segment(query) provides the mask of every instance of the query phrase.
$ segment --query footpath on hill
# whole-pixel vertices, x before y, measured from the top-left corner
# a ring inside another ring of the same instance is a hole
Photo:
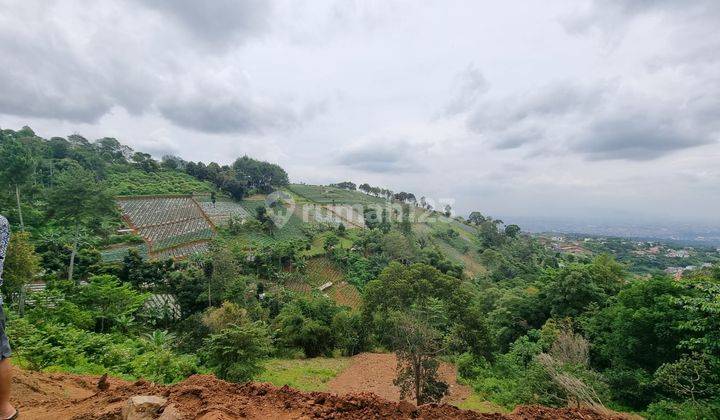
[[[622,418],[605,416],[588,409],[556,409],[535,406],[519,407],[510,414],[484,414],[463,410],[444,404],[431,404],[418,407],[406,402],[389,401],[371,393],[353,393],[341,395],[319,392],[304,393],[287,387],[278,388],[269,384],[250,383],[246,384],[227,383],[209,375],[195,375],[180,383],[170,386],[160,386],[145,381],[129,382],[113,378],[103,382],[100,377],[67,374],[31,372],[14,369],[13,402],[20,410],[23,419],[123,419],[123,409],[131,398],[139,396],[157,396],[161,403],[155,407],[154,412],[138,418],[173,420],[186,419],[220,420],[243,419],[290,419],[323,418],[358,419],[381,418],[406,419],[412,418],[431,419],[445,418],[462,419],[595,419]]]
[[[400,390],[393,382],[396,376],[397,359],[395,353],[362,353],[352,357],[349,366],[327,384],[327,390],[332,393],[341,394],[364,392],[371,392],[385,399],[393,401],[400,401]],[[442,402],[456,404],[461,402],[472,394],[472,390],[467,386],[458,383],[456,370],[452,364],[442,363],[438,371],[440,378],[449,385],[449,395],[444,398]]]

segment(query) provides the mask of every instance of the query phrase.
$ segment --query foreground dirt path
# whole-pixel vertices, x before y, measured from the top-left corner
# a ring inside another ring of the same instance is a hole
[[[81,419],[109,420],[121,419],[121,409],[130,397],[142,395],[163,396],[167,402],[160,410],[176,412],[172,420],[194,419],[209,420],[260,419],[302,419],[319,418],[352,419],[408,419],[412,418],[429,419],[558,419],[589,420],[609,418],[587,409],[554,409],[543,407],[520,407],[508,415],[496,414],[481,414],[444,404],[416,407],[409,403],[389,401],[371,393],[353,393],[340,396],[321,392],[304,393],[287,387],[278,388],[271,385],[254,383],[236,384],[225,382],[208,375],[195,375],[180,383],[172,386],[160,386],[143,381],[131,382],[110,378],[108,389],[100,390],[96,387],[99,377],[64,374],[52,374],[22,371],[15,368],[15,378],[13,382],[13,401],[20,410],[22,419],[46,419],[50,420]]]
[[[385,399],[393,401],[400,401],[400,390],[392,383],[396,376],[397,359],[394,353],[362,353],[351,358],[350,365],[337,376],[328,382],[328,391],[333,393],[344,394],[362,392],[371,392]],[[439,369],[439,375],[443,381],[449,384],[449,394],[441,401],[445,403],[459,403],[469,397],[473,393],[469,387],[457,383],[457,373],[455,367],[450,364],[442,363]]]

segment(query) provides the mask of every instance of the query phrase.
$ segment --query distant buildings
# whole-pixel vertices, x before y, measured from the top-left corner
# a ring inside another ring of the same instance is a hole
[[[690,254],[688,250],[683,249],[681,250],[669,249],[666,254],[667,257],[672,258],[689,258]]]

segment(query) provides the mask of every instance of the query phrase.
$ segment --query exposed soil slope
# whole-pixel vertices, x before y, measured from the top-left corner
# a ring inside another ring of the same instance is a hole
[[[328,383],[328,390],[334,393],[341,394],[361,392],[371,392],[385,399],[396,401],[400,401],[400,389],[393,384],[396,374],[397,359],[394,353],[363,353],[352,357],[350,365],[342,372]],[[449,384],[449,395],[444,398],[442,402],[459,402],[471,395],[471,390],[466,386],[457,383],[457,376],[455,368],[451,364],[443,363],[440,367],[439,372],[441,379]]]
[[[62,374],[33,373],[15,370],[13,402],[19,407],[23,419],[119,419],[122,408],[128,398],[137,395],[156,395],[166,397],[168,406],[172,404],[182,419],[226,420],[243,418],[260,419],[340,418],[349,419],[387,418],[400,419],[408,418],[507,419],[598,419],[607,418],[587,409],[551,409],[543,407],[523,407],[508,415],[494,414],[482,414],[461,410],[445,404],[416,407],[406,402],[391,402],[370,393],[349,394],[341,396],[320,392],[305,393],[285,387],[278,388],[268,384],[232,384],[207,375],[197,375],[173,386],[159,386],[143,381],[132,383],[110,378],[109,389],[101,391],[96,388],[97,377]]]

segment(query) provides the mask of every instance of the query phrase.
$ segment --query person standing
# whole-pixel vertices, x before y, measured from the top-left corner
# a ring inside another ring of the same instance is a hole
[[[10,401],[12,374],[11,366],[9,360],[11,354],[11,350],[8,338],[5,331],[5,325],[6,317],[2,307],[2,298],[0,294],[0,419],[12,420],[18,418],[18,410],[13,407]],[[2,285],[2,279],[4,263],[10,237],[10,229],[8,221],[4,216],[0,215],[0,285]]]

